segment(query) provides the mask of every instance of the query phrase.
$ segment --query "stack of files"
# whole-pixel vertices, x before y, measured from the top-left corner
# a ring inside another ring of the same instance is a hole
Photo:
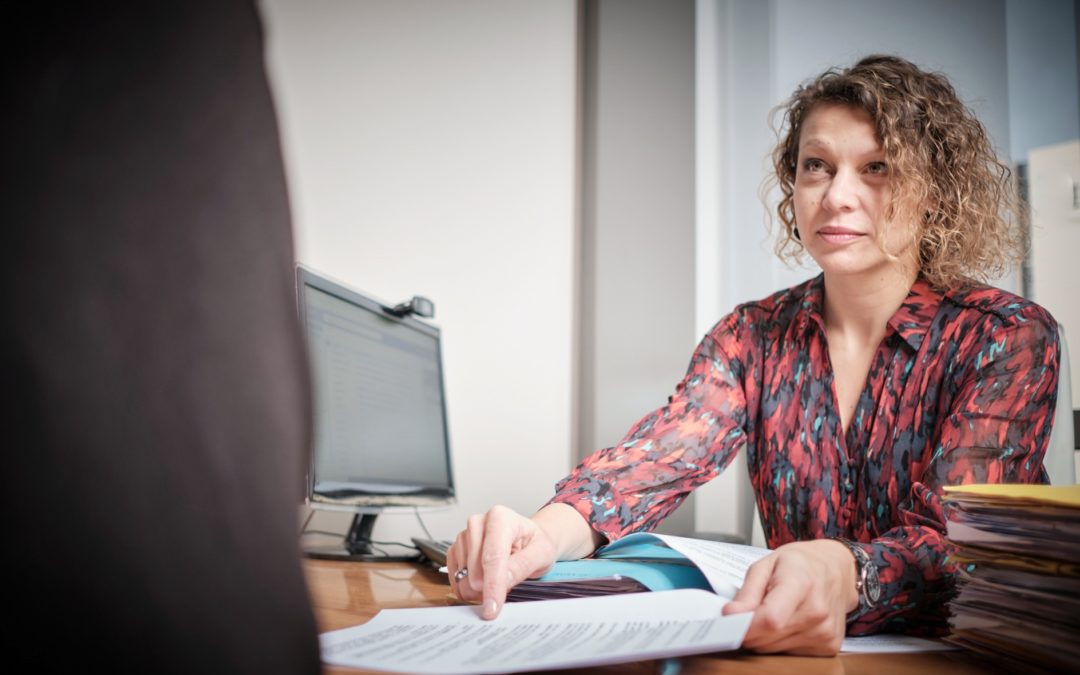
[[[952,634],[946,640],[989,657],[1010,668],[1032,672],[1080,672],[1080,486],[1004,485],[946,486],[947,538],[956,546],[952,556],[958,564],[957,595],[950,605]]]
[[[557,562],[551,571],[540,578],[521,582],[508,593],[507,602],[555,599],[693,588],[712,591],[712,587],[700,568],[684,554],[647,535],[634,535],[598,549],[592,557],[579,560]],[[769,551],[748,547],[742,547],[755,559]]]

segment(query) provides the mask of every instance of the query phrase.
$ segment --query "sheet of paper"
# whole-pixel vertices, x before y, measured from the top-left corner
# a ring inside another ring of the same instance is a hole
[[[844,639],[841,648],[841,653],[889,653],[945,651],[954,650],[958,647],[939,641],[910,636],[891,634],[883,634],[859,637],[849,637]]]
[[[662,541],[669,547],[682,553],[699,567],[718,595],[732,600],[744,581],[746,572],[753,563],[771,553],[768,549],[706,540],[651,533],[643,535],[629,535],[654,537]]]
[[[686,590],[507,604],[496,621],[481,620],[477,607],[469,606],[384,610],[366,624],[320,635],[322,659],[329,664],[398,672],[449,675],[480,672],[502,673],[611,664],[738,649],[753,617],[750,613],[720,616],[725,600],[705,590]]]
[[[980,497],[1005,498],[1020,500],[1029,500],[1034,502],[1071,507],[1080,507],[1080,484],[1066,485],[1006,484],[978,484],[976,485],[944,486],[944,490],[947,496],[963,497],[965,495],[972,495]]]
[[[976,528],[960,522],[949,520],[947,523],[947,537],[954,542],[962,543],[983,544],[994,544],[1011,543],[1014,539],[1014,537]]]

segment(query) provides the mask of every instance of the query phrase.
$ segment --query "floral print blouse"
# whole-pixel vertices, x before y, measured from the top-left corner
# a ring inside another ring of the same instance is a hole
[[[554,501],[573,506],[608,540],[656,527],[696,487],[719,475],[743,446],[769,548],[800,540],[841,537],[860,542],[878,567],[883,592],[880,606],[849,625],[849,635],[889,631],[936,633],[945,628],[946,603],[953,589],[953,565],[948,561],[941,486],[985,482],[1047,482],[1042,463],[1050,433],[1057,392],[1059,349],[1057,324],[1042,307],[1004,291],[982,285],[939,293],[920,277],[888,324],[846,434],[842,430],[823,321],[824,282],[820,276],[764,300],[739,306],[704,337],[668,404],[640,419],[618,445],[595,452],[557,485]]]

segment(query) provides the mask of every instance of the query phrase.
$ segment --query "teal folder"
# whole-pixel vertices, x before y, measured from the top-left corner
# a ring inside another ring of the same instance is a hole
[[[630,536],[598,549],[593,557],[579,560],[557,562],[548,573],[537,579],[524,581],[513,588],[506,599],[510,602],[637,592],[660,591],[691,588],[713,591],[703,573],[684,555],[660,543],[646,534]]]

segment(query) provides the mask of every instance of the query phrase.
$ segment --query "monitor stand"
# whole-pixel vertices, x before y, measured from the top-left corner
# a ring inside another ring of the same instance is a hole
[[[305,546],[303,550],[304,556],[317,559],[342,560],[377,562],[411,562],[418,561],[421,557],[419,553],[403,555],[388,555],[375,552],[371,536],[377,513],[356,513],[349,529],[344,538],[342,546],[321,547]]]

